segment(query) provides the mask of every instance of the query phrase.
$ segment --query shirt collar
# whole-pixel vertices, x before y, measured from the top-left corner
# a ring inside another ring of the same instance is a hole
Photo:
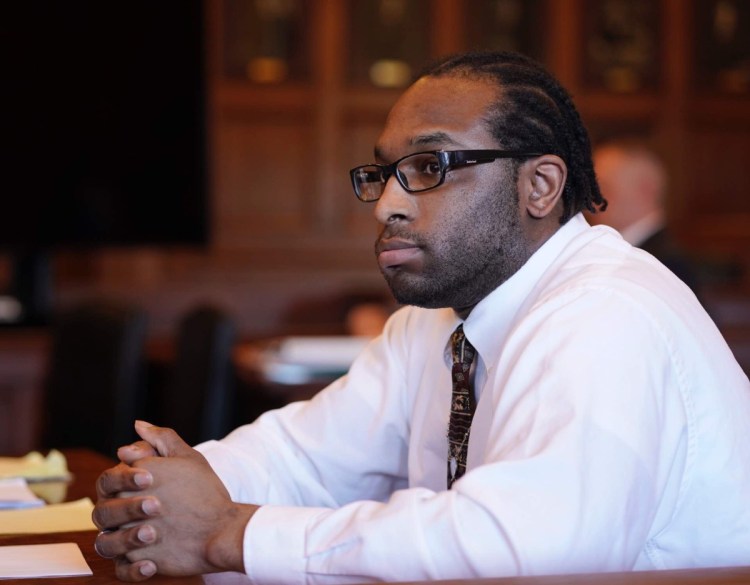
[[[555,232],[527,261],[515,274],[476,305],[464,323],[464,330],[467,337],[487,365],[488,372],[497,362],[506,337],[520,309],[548,268],[572,240],[590,227],[583,215],[578,213]],[[450,356],[450,338],[448,338],[447,355]],[[461,321],[456,319],[454,327]]]

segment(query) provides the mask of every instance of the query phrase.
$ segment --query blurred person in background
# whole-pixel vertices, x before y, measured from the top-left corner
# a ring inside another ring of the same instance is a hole
[[[699,285],[695,268],[669,232],[666,221],[665,202],[668,184],[667,170],[657,154],[643,142],[629,139],[605,141],[594,149],[593,158],[596,175],[603,196],[609,202],[605,212],[588,216],[590,223],[608,225],[619,231],[623,238],[632,245],[642,249],[654,256],[683,281],[699,296]]]

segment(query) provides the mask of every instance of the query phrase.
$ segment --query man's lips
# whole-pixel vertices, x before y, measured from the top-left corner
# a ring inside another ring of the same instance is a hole
[[[382,269],[394,268],[415,260],[421,253],[421,249],[413,242],[407,240],[393,239],[378,241],[377,252],[377,256],[379,264]]]

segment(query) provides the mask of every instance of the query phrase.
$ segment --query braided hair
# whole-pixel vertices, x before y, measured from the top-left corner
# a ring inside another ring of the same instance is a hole
[[[500,90],[498,99],[490,110],[489,126],[493,135],[504,148],[559,155],[566,162],[568,174],[562,197],[564,209],[559,223],[564,223],[576,213],[585,209],[592,213],[606,209],[607,202],[601,195],[594,171],[588,134],[569,94],[539,63],[521,54],[510,52],[471,52],[445,58],[424,71],[419,77],[454,76],[490,80],[497,84]]]

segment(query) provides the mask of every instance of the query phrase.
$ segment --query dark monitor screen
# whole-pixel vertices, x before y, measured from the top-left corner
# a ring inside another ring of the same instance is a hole
[[[0,111],[0,134],[3,145],[0,179],[2,210],[0,214],[0,249],[95,246],[203,244],[208,240],[203,6],[201,0],[130,0],[126,2],[58,0],[4,3],[0,9],[0,55],[3,95]]]

